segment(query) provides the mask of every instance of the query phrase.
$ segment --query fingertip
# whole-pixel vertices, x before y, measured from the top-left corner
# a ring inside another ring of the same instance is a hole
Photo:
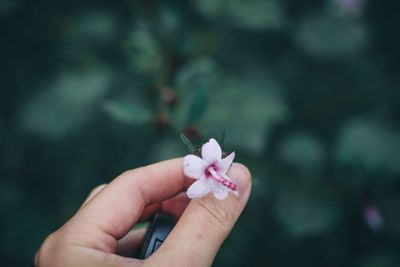
[[[251,173],[248,168],[244,165],[240,163],[233,163],[231,167],[228,172],[228,176],[238,185],[239,189],[239,197],[241,197],[248,196],[250,192],[251,186]]]
[[[153,261],[159,259],[167,253],[173,259],[179,258],[181,265],[188,266],[192,266],[199,262],[200,258],[202,262],[202,266],[210,266],[218,250],[225,239],[232,229],[245,206],[249,197],[251,186],[251,173],[245,165],[238,163],[233,163],[230,168],[227,175],[239,188],[239,192],[228,193],[227,197],[221,197],[210,193],[200,198],[191,201],[185,210],[177,224],[160,249],[157,253],[153,255]]]

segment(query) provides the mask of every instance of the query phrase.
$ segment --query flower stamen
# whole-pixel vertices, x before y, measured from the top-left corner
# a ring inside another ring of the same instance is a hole
[[[216,171],[214,170],[213,166],[211,166],[207,168],[207,170],[211,175],[214,179],[215,180],[219,183],[233,191],[238,191],[238,186],[234,183],[218,175]]]

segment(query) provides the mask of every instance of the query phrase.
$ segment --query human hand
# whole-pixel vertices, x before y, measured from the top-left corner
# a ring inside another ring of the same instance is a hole
[[[37,267],[75,267],[94,266],[98,267],[149,266],[210,266],[218,250],[227,236],[230,232],[248,200],[251,189],[250,173],[244,165],[233,163],[228,173],[239,187],[240,193],[238,197],[232,194],[222,201],[215,199],[211,193],[202,198],[189,201],[184,192],[193,181],[184,176],[182,168],[182,158],[178,158],[143,167],[125,172],[108,184],[95,189],[74,216],[59,229],[46,238],[35,257],[35,263]],[[147,259],[143,260],[125,257],[139,247],[144,235],[144,228],[131,231],[132,225],[158,211],[167,212],[180,218],[177,224],[159,249]]]

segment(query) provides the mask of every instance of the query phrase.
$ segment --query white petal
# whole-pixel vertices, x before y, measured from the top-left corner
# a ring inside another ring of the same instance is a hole
[[[230,190],[226,187],[222,185],[217,182],[214,181],[212,184],[212,190],[215,197],[216,198],[219,200],[223,200],[227,197]]]
[[[232,153],[220,161],[219,161],[218,165],[219,169],[218,172],[221,173],[225,174],[228,170],[230,167],[235,157],[235,152],[232,152]]]
[[[193,183],[188,189],[186,193],[188,197],[192,199],[195,198],[200,198],[204,196],[210,192],[211,190],[211,188],[209,184],[203,179],[199,179],[199,180]]]
[[[208,165],[209,164],[200,158],[194,155],[188,155],[184,157],[183,166],[184,174],[188,177],[195,179],[199,179],[203,176]]]
[[[222,155],[222,151],[221,148],[215,139],[211,138],[209,141],[202,146],[201,152],[203,160],[211,164],[213,164],[221,160]]]

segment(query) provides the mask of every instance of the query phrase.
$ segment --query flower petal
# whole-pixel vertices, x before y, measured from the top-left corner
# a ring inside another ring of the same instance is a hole
[[[212,185],[211,183],[211,188],[216,199],[217,198],[219,200],[223,200],[227,197],[230,190],[226,187],[222,185],[215,181],[213,181]]]
[[[188,155],[184,157],[183,166],[183,170],[185,175],[189,177],[194,179],[198,179],[202,177],[205,173],[205,171],[208,165],[209,164],[200,158],[194,155]]]
[[[213,164],[221,160],[222,155],[222,151],[220,146],[215,139],[211,138],[209,141],[202,146],[201,152],[203,160],[211,164]]]
[[[211,188],[209,184],[203,179],[199,179],[191,185],[188,189],[186,193],[188,197],[192,199],[195,198],[200,198],[204,196],[210,192],[211,190]]]
[[[235,157],[235,152],[232,152],[232,153],[220,161],[219,161],[218,165],[219,169],[218,172],[222,174],[225,174],[227,172],[231,165]]]

